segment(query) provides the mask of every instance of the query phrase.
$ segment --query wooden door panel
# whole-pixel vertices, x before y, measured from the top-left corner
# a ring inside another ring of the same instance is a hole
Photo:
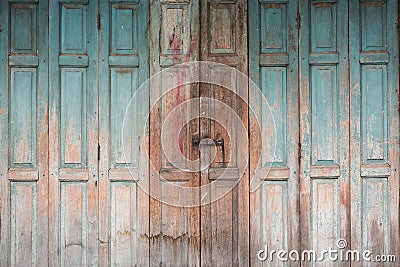
[[[201,139],[223,140],[223,146],[217,146],[214,161],[210,160],[213,155],[213,151],[207,148],[202,152],[211,154],[201,158],[206,162],[211,161],[210,167],[202,171],[201,184],[204,188],[201,192],[202,202],[207,201],[206,205],[201,206],[201,263],[205,266],[221,266],[248,265],[249,250],[248,245],[248,222],[247,218],[249,213],[247,155],[248,157],[247,126],[248,122],[247,103],[248,98],[247,83],[242,76],[231,69],[231,67],[247,76],[247,1],[238,1],[201,1],[201,16],[200,61],[210,61],[224,64],[227,66],[219,65],[211,66],[205,71],[209,84],[203,83],[200,87],[200,112],[203,117],[200,123],[200,135]]]
[[[188,198],[196,198],[196,196],[187,195],[175,190],[174,186],[183,187],[198,186],[198,173],[186,171],[185,158],[190,159],[194,157],[196,152],[191,145],[191,137],[199,130],[196,121],[188,122],[187,127],[180,127],[187,119],[188,112],[171,113],[173,109],[183,102],[192,98],[197,91],[191,89],[191,85],[184,86],[180,85],[164,95],[160,100],[152,106],[152,115],[157,109],[159,117],[157,122],[152,120],[150,127],[151,137],[151,144],[150,151],[154,151],[151,155],[151,175],[155,175],[157,182],[150,181],[150,189],[151,201],[150,212],[151,236],[150,253],[160,253],[151,257],[151,262],[168,266],[196,266],[199,259],[198,248],[199,242],[198,207],[188,208],[183,206],[172,206],[178,203],[185,203]],[[179,70],[166,71],[166,77],[162,77],[161,85],[168,88],[172,84],[176,84],[187,78],[189,74],[186,68]],[[163,141],[161,135],[161,128],[176,125],[178,126],[165,131],[167,136]],[[190,110],[190,105],[186,107]]]
[[[98,110],[97,101],[98,97],[97,84],[97,29],[96,25],[97,5],[96,1],[71,1],[67,3],[53,0],[48,6],[51,14],[49,32],[49,66],[50,87],[49,124],[50,155],[49,162],[50,174],[49,185],[50,235],[50,265],[89,265],[97,263],[97,235],[98,193],[97,189],[98,169],[97,155],[98,131],[97,114]]]
[[[48,89],[47,72],[48,68],[47,41],[47,7],[45,2],[30,1],[22,3],[17,3],[10,1],[2,1],[0,5],[0,52],[0,141],[0,171],[1,183],[0,187],[1,225],[0,245],[1,249],[0,258],[0,266],[42,266],[48,264],[48,258],[41,255],[47,255],[49,249],[41,244],[48,243],[48,168],[47,164],[48,138]]]
[[[349,198],[349,104],[348,51],[348,1],[340,1],[328,3],[315,1],[305,1],[300,4],[300,13],[302,21],[300,33],[301,37],[300,42],[301,67],[300,74],[300,106],[301,150],[300,173],[301,209],[302,249],[313,249],[318,253],[329,247],[335,247],[339,239],[350,240],[348,222],[350,217]]]
[[[101,64],[99,79],[99,146],[100,150],[99,167],[99,260],[100,266],[127,266],[136,265],[143,266],[149,264],[148,215],[149,196],[140,187],[138,183],[148,176],[148,161],[145,154],[148,149],[148,140],[143,123],[148,109],[148,88],[139,91],[140,85],[145,82],[148,77],[147,19],[148,1],[105,1],[100,1],[99,13],[101,25],[99,25],[99,57]],[[124,122],[126,111],[128,116]]]
[[[193,195],[189,196],[174,190],[174,186],[197,187],[199,183],[199,173],[187,171],[185,159],[198,160],[198,149],[192,146],[192,136],[198,135],[198,119],[189,120],[189,115],[198,114],[198,107],[184,104],[184,110],[173,110],[189,99],[198,97],[198,90],[196,85],[178,85],[190,78],[189,69],[185,67],[172,69],[165,69],[174,65],[198,59],[199,9],[199,2],[186,0],[176,1],[162,0],[164,1],[153,1],[150,6],[150,56],[152,60],[150,64],[150,72],[151,76],[164,70],[164,75],[158,75],[150,81],[150,143],[150,264],[168,266],[199,266],[200,254],[199,207],[190,208],[170,205],[172,203],[184,203],[186,198],[193,198],[196,203],[198,196]],[[163,140],[163,127],[167,137]],[[165,88],[172,89],[166,93]]]
[[[398,72],[398,35],[396,26],[396,19],[398,15],[398,1],[350,1],[350,46],[351,130],[350,141],[352,174],[351,185],[351,220],[351,248],[361,250],[370,249],[376,254],[399,254],[399,232],[398,221],[399,185],[398,181],[399,153]]]
[[[296,20],[298,9],[298,1],[252,1],[249,5],[250,26],[249,33],[249,55],[250,78],[258,87],[267,100],[268,105],[260,99],[254,99],[255,96],[250,96],[251,105],[258,114],[250,114],[250,155],[251,173],[253,174],[259,163],[260,167],[257,176],[251,178],[257,180],[254,184],[260,184],[258,188],[252,188],[250,195],[250,265],[259,266],[263,263],[256,258],[258,250],[274,250],[284,249],[288,251],[300,248],[299,239],[300,228],[298,211],[299,207],[298,183],[299,167],[298,159],[299,123],[298,103],[299,99],[298,78],[298,33]]]

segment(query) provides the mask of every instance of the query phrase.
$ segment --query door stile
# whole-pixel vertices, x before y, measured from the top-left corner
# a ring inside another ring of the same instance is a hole
[[[0,66],[0,80],[4,82],[0,82],[0,149],[1,153],[0,162],[0,194],[1,222],[0,229],[2,234],[0,242],[1,254],[0,252],[1,264],[3,266],[10,266],[10,250],[8,244],[10,244],[10,227],[9,223],[2,223],[5,221],[10,221],[9,215],[10,205],[8,200],[10,195],[8,190],[9,184],[7,172],[8,172],[9,152],[8,153],[9,147],[9,129],[9,117],[8,112],[9,108],[8,99],[8,86],[9,82],[8,71],[7,53],[1,53]],[[0,27],[2,30],[0,33],[0,51],[8,51],[8,40],[9,38],[8,33],[9,29],[8,10],[8,2],[2,1],[0,4]]]

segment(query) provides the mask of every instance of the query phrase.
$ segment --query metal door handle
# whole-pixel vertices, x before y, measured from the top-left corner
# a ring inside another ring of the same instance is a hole
[[[213,138],[213,143],[204,143],[201,145],[213,146],[213,145],[217,146],[221,146],[222,147],[222,151],[223,163],[225,163],[225,146],[224,139],[218,139],[220,140],[214,139]],[[199,147],[200,145],[200,139],[198,135],[196,135],[192,137],[192,146]]]
[[[212,139],[213,143],[212,143],[207,144],[205,143],[201,145],[207,145],[211,146],[213,145],[218,146],[222,146],[224,151],[224,139],[216,140],[218,139]],[[193,136],[192,139],[192,146],[198,147],[200,144],[200,138],[197,136]]]

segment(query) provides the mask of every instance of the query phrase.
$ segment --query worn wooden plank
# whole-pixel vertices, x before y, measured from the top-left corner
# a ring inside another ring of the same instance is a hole
[[[29,56],[21,55],[12,55],[14,56],[9,56],[9,65],[12,66],[23,66],[28,67],[26,66],[33,67],[37,67],[39,63],[39,57],[30,55]]]
[[[88,231],[88,188],[86,183],[72,182],[60,182],[60,224],[61,226],[58,231],[60,238],[60,266],[69,266],[88,265],[88,257],[87,248],[90,246],[88,238],[90,238]]]
[[[247,106],[245,102],[248,98],[247,84],[241,84],[240,76],[227,68],[221,67],[212,67],[208,74],[211,82],[215,81],[228,86],[230,91],[217,85],[201,84],[200,112],[205,118],[200,121],[200,138],[224,139],[224,151],[218,146],[216,156],[208,171],[202,171],[201,186],[212,184],[208,191],[202,190],[201,195],[203,200],[211,200],[226,191],[226,195],[201,208],[201,264],[205,266],[233,266],[238,265],[249,266],[249,225],[248,170],[247,166],[241,166],[241,157],[246,157],[248,149],[246,142],[242,142],[241,130],[244,126],[244,133],[247,132],[248,119]],[[217,62],[230,66],[247,75],[248,71],[247,60],[247,1],[201,1],[200,38],[200,60]],[[232,109],[232,113],[226,113],[219,107],[210,102],[205,98],[212,98],[225,104]],[[239,95],[243,100],[236,96],[233,92]],[[239,117],[232,116],[235,112]],[[223,119],[221,113],[225,114]]]
[[[273,122],[263,113],[267,112],[268,106],[260,103],[261,99],[256,99],[250,95],[251,105],[257,108],[253,111],[259,114],[250,114],[250,173],[253,174],[260,159],[261,169],[253,179],[260,181],[260,187],[250,193],[250,261],[252,266],[289,265],[291,263],[271,262],[261,262],[257,257],[257,252],[267,246],[269,250],[282,249],[289,251],[293,249],[300,250],[299,203],[298,187],[299,167],[298,158],[299,148],[298,144],[299,138],[299,104],[298,77],[299,73],[298,50],[298,34],[296,18],[298,7],[298,1],[291,1],[275,3],[250,1],[249,6],[249,55],[249,76],[267,98],[272,110]],[[267,65],[263,62],[266,54],[270,60]],[[271,147],[275,147],[275,153],[271,152]],[[275,126],[275,133],[270,132]],[[261,117],[261,122],[255,119]]]
[[[37,195],[35,195],[32,201],[33,203],[36,196],[38,200],[37,207],[37,226],[38,224],[37,233],[37,244],[46,244],[48,241],[48,185],[48,81],[47,77],[48,69],[48,55],[46,47],[49,43],[45,42],[38,44],[39,51],[38,84],[37,115],[38,116],[36,128],[37,134],[38,172]],[[45,14],[47,14],[47,3],[41,2],[38,6],[38,38],[41,39],[47,40],[48,34],[46,30],[48,27],[48,23]],[[45,257],[41,259],[39,255],[48,255],[48,248],[44,247],[45,248],[38,246],[37,253],[38,257],[37,261],[39,265],[43,265],[48,264],[48,259]]]
[[[267,245],[269,249],[281,247],[288,247],[290,238],[289,230],[292,226],[289,225],[289,219],[288,181],[274,181],[269,179],[263,183],[260,189],[261,193],[260,195],[261,219],[262,223],[261,228],[261,237],[265,245]],[[282,265],[284,264],[276,262],[275,265]],[[259,249],[265,250],[264,246]],[[267,262],[262,265],[268,265]],[[254,251],[255,255],[258,251]],[[259,261],[256,265],[260,265]]]
[[[332,165],[330,166],[311,166],[310,171],[310,177],[316,178],[331,177],[340,177],[340,167],[337,165]]]
[[[350,87],[351,99],[350,118],[351,122],[350,143],[352,173],[351,186],[351,248],[361,250],[370,249],[376,254],[399,254],[399,248],[399,204],[399,111],[398,87],[399,83],[398,58],[399,52],[398,29],[396,25],[398,17],[398,2],[390,0],[383,2],[368,2],[350,1],[349,5],[350,21]],[[355,266],[372,266],[374,263],[356,263]]]
[[[79,170],[72,168],[60,168],[58,172],[58,177],[60,181],[87,181],[88,179],[88,171],[85,169],[77,169]]]
[[[148,112],[148,86],[143,90],[132,104],[130,111],[134,112],[132,128],[124,128],[123,121],[129,102],[139,88],[149,77],[148,62],[148,40],[147,36],[148,26],[148,1],[126,1],[122,4],[100,0],[99,14],[101,21],[99,36],[99,59],[101,63],[99,77],[99,143],[101,152],[99,160],[99,265],[104,266],[129,266],[133,265],[142,266],[149,266],[149,195],[140,188],[138,182],[148,178],[148,129],[144,132],[143,123]],[[132,144],[130,149],[123,145],[122,129],[131,130]]]
[[[325,3],[302,1],[300,5],[301,26],[300,51],[301,62],[300,73],[300,126],[301,130],[300,191],[300,207],[301,247],[305,249],[315,249],[318,253],[328,247],[336,247],[337,240],[342,238],[350,241],[349,228],[350,213],[349,176],[349,109],[348,32],[348,12],[347,1],[338,1],[334,3]],[[341,263],[326,261],[322,264],[347,264],[341,261]],[[324,213],[323,209],[330,208],[330,213]],[[331,234],[324,238],[327,233]],[[318,233],[323,234],[321,238]]]
[[[39,179],[39,171],[38,173],[37,169],[22,169],[10,168],[8,171],[8,178],[9,180],[20,181],[38,181]]]
[[[2,52],[0,55],[0,80],[2,81],[0,84],[0,160],[0,198],[1,220],[4,221],[9,221],[10,212],[9,195],[7,173],[9,158],[8,148],[9,144],[9,132],[8,134],[9,126],[8,121],[9,117],[8,112],[9,108],[8,101],[8,83],[9,85],[8,70],[7,53]],[[9,27],[8,4],[5,0],[0,3],[0,27],[2,30],[0,33],[0,51],[8,51],[8,46],[9,40],[8,36]],[[10,250],[9,246],[10,242],[10,227],[8,223],[3,223],[0,225],[1,229],[0,244],[1,249],[0,254],[0,264],[3,266],[10,266]]]
[[[195,266],[200,265],[200,246],[199,207],[189,208],[168,206],[168,199],[177,202],[189,197],[198,197],[180,195],[176,191],[170,192],[163,184],[169,185],[167,181],[162,181],[160,169],[174,169],[172,163],[179,159],[179,152],[175,148],[179,146],[184,156],[193,160],[198,158],[198,150],[191,145],[191,135],[198,133],[198,121],[194,120],[181,130],[180,137],[173,138],[174,141],[161,144],[160,136],[163,123],[168,114],[176,106],[188,99],[198,97],[197,85],[187,86],[179,86],[161,98],[161,91],[158,84],[150,84],[150,101],[151,105],[150,128],[150,159],[151,163],[150,176],[150,181],[159,181],[150,186],[151,195],[150,202],[150,265],[177,266]],[[198,59],[199,21],[199,1],[184,1],[152,1],[150,5],[150,71],[151,76],[168,67],[177,64]],[[174,184],[192,187],[199,186],[199,174],[194,172],[190,174],[183,174],[186,178],[182,180],[177,172],[176,178],[170,177]],[[183,67],[182,71],[170,72],[162,82],[164,87],[174,80],[177,81],[188,78],[186,71]],[[188,110],[186,114],[176,114],[173,124],[185,120]],[[164,146],[164,152],[170,152],[168,160],[163,153],[162,146]],[[166,203],[160,203],[160,197],[165,198]],[[171,137],[178,133],[166,133]],[[173,129],[179,132],[181,129]]]
[[[50,1],[48,11],[52,14],[49,19],[49,91],[49,171],[50,175],[49,186],[49,227],[50,231],[49,250],[49,265],[66,266],[73,264],[84,265],[98,265],[98,240],[97,235],[98,229],[98,193],[97,189],[98,175],[97,147],[98,139],[98,92],[97,88],[98,84],[97,66],[98,62],[97,29],[97,1],[90,1],[87,5],[80,3],[72,5],[57,1]],[[79,56],[83,58],[88,57],[88,66],[73,63]],[[60,55],[64,59],[59,61]],[[62,65],[68,62],[68,66]]]
[[[0,7],[1,18],[0,25],[1,54],[0,114],[1,139],[0,148],[1,159],[0,166],[0,174],[2,182],[0,192],[1,220],[1,260],[0,265],[48,265],[48,246],[39,246],[48,242],[48,113],[48,87],[47,72],[48,68],[47,37],[48,32],[47,21],[47,3],[43,1],[37,4],[27,3],[19,4],[3,1]],[[9,53],[13,53],[14,57],[8,58]]]

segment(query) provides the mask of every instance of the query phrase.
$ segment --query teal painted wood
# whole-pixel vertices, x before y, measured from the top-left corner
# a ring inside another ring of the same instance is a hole
[[[10,242],[10,230],[9,223],[3,223],[9,220],[9,213],[10,205],[8,200],[9,198],[8,182],[7,175],[9,155],[8,150],[8,131],[9,127],[8,122],[8,81],[9,83],[8,74],[8,34],[9,30],[8,15],[8,3],[5,1],[1,1],[0,4],[0,80],[0,179],[1,177],[0,186],[0,196],[1,210],[0,225],[1,229],[0,244],[0,265],[5,266],[10,266],[10,250],[9,246]]]
[[[98,195],[98,157],[97,153],[98,133],[98,42],[97,15],[98,5],[97,1],[83,1],[73,2],[49,1],[49,43],[48,47],[49,55],[49,138],[50,142],[49,157],[50,178],[49,183],[49,209],[50,213],[49,224],[50,233],[49,256],[50,265],[59,266],[82,265],[98,265],[98,259]]]
[[[349,82],[348,59],[348,2],[340,0],[336,2],[300,1],[300,7],[301,25],[300,36],[300,129],[301,133],[300,188],[301,243],[302,249],[313,249],[320,252],[328,247],[335,247],[338,239],[350,240],[349,165]]]
[[[399,101],[398,96],[399,76],[398,65],[399,54],[398,39],[398,1],[388,1],[372,1],[368,2],[350,1],[350,56],[351,130],[350,134],[352,175],[351,184],[352,193],[351,198],[352,228],[351,245],[353,249],[371,249],[376,253],[399,254],[399,226],[398,222],[399,210],[399,116]]]
[[[298,34],[296,17],[298,12],[298,1],[249,1],[249,76],[267,98],[275,123],[268,120],[267,107],[252,95],[249,96],[252,107],[260,107],[261,126],[258,126],[254,116],[250,115],[250,140],[250,144],[254,144],[250,149],[250,168],[254,169],[258,162],[258,157],[266,147],[275,147],[275,154],[262,153],[261,164],[265,170],[262,177],[256,177],[264,180],[260,188],[250,194],[250,259],[251,265],[258,266],[262,263],[256,258],[256,253],[267,245],[269,249],[280,249],[291,250],[300,248],[300,232],[298,208],[299,199],[298,190],[299,184],[298,180],[299,168],[298,162],[299,116],[298,110],[299,106],[298,73],[299,62],[298,57]],[[266,137],[269,129],[275,127],[275,134],[262,140],[259,135]],[[261,132],[255,131],[256,127],[261,127]],[[271,171],[267,171],[268,166],[272,166]]]
[[[138,186],[137,181],[147,179],[149,172],[147,156],[148,150],[148,123],[145,124],[149,110],[149,87],[139,88],[149,78],[148,19],[149,4],[147,0],[135,1],[124,1],[123,5],[115,1],[101,0],[99,8],[101,23],[99,34],[99,61],[101,65],[99,71],[99,141],[101,153],[99,165],[99,193],[100,197],[99,206],[99,264],[103,266],[109,265],[116,266],[149,266],[149,196]],[[123,119],[128,107],[129,102],[135,94],[135,98],[129,111],[134,114],[130,130],[132,138],[131,151],[124,151],[122,135]],[[130,176],[135,173],[134,177]]]
[[[1,30],[0,35],[1,42],[0,49],[1,60],[0,69],[0,117],[1,138],[0,151],[1,157],[0,166],[1,186],[0,184],[1,212],[0,218],[1,224],[1,266],[39,265],[48,265],[48,258],[39,256],[48,254],[47,246],[40,246],[48,243],[48,166],[47,152],[48,148],[48,90],[47,13],[47,3],[43,1],[39,3],[32,2],[14,3],[10,1],[2,1],[0,8],[1,17],[0,26]]]
[[[10,151],[10,163],[11,167],[18,167],[22,165],[26,167],[35,168],[37,165],[37,135],[36,124],[37,92],[37,75],[36,68],[11,68],[10,71],[10,139],[10,145],[12,148]]]

